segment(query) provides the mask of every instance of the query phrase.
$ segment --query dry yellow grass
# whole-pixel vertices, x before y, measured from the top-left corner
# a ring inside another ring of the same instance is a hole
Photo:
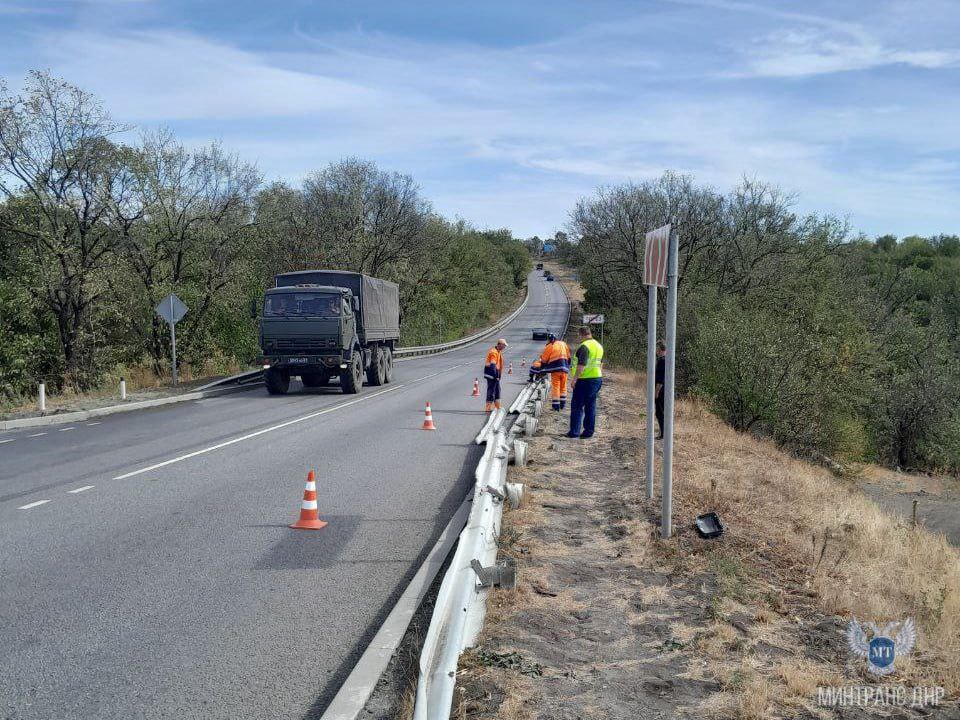
[[[122,376],[126,383],[126,388],[129,395],[152,390],[164,390],[170,386],[170,372],[159,376],[155,373],[148,362],[118,369],[108,374],[101,386],[91,390],[80,392],[69,386],[65,387],[62,392],[54,394],[48,390],[46,403],[48,411],[75,409],[83,407],[90,403],[99,404],[108,399],[119,399],[119,381]],[[222,357],[208,358],[200,366],[182,365],[178,369],[178,378],[180,382],[186,384],[219,376],[236,374],[245,370],[235,360]],[[34,411],[36,407],[36,397],[29,397],[5,403],[0,409],[6,413],[18,413]]]
[[[759,574],[775,571],[794,580],[827,614],[881,621],[915,618],[919,629],[918,655],[923,663],[902,663],[900,681],[944,685],[952,696],[960,692],[960,553],[942,537],[906,523],[878,508],[872,501],[822,468],[798,460],[765,441],[732,430],[697,400],[684,400],[677,403],[675,471],[675,524],[688,524],[711,503],[732,529],[725,542],[728,551]],[[625,372],[622,378],[642,388],[642,376]],[[770,620],[770,609],[760,608],[757,619]]]

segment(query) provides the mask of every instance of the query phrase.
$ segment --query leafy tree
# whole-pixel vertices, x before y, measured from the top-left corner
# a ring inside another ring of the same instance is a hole
[[[608,356],[643,367],[647,292],[641,277],[645,232],[671,220],[680,237],[680,298],[678,328],[678,386],[704,395],[722,416],[739,429],[765,433],[796,449],[884,460],[905,466],[960,468],[960,241],[954,236],[865,239],[850,236],[847,226],[833,218],[794,214],[792,197],[755,179],[746,179],[728,194],[695,186],[691,178],[668,173],[656,181],[602,188],[576,205],[571,216],[570,231],[577,244],[575,255],[589,308],[607,313]]]
[[[13,95],[0,86],[0,192],[13,203],[1,216],[4,230],[16,239],[35,268],[36,283],[27,290],[42,303],[55,319],[63,358],[66,380],[80,387],[91,385],[94,349],[91,321],[94,307],[106,289],[102,274],[107,269],[119,236],[109,219],[117,206],[124,204],[131,191],[122,163],[122,153],[111,139],[123,130],[91,95],[44,72],[33,72],[24,94]]]

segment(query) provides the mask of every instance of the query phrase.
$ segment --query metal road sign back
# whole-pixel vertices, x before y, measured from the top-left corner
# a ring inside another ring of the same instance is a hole
[[[156,306],[155,311],[159,316],[172,325],[180,321],[184,316],[188,309],[185,305],[176,295],[171,293]]]
[[[667,287],[668,254],[671,225],[669,224],[646,233],[646,245],[644,255],[643,284],[663,287]]]
[[[584,314],[582,320],[582,324],[604,324],[604,314]]]

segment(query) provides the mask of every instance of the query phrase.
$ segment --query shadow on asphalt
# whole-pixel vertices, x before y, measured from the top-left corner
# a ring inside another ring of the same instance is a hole
[[[278,541],[256,565],[257,569],[288,570],[329,568],[337,564],[340,555],[358,529],[362,518],[355,515],[322,515],[322,519],[329,523],[327,527],[319,531],[313,531],[289,529],[285,537]],[[278,527],[274,525],[251,525],[246,527]]]

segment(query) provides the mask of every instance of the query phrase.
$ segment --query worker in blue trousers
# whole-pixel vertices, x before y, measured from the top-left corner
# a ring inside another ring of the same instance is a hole
[[[573,358],[571,369],[572,395],[570,425],[567,437],[585,439],[594,436],[596,420],[596,404],[602,381],[602,368],[603,346],[593,338],[589,326],[582,326],[578,332],[581,342]]]

